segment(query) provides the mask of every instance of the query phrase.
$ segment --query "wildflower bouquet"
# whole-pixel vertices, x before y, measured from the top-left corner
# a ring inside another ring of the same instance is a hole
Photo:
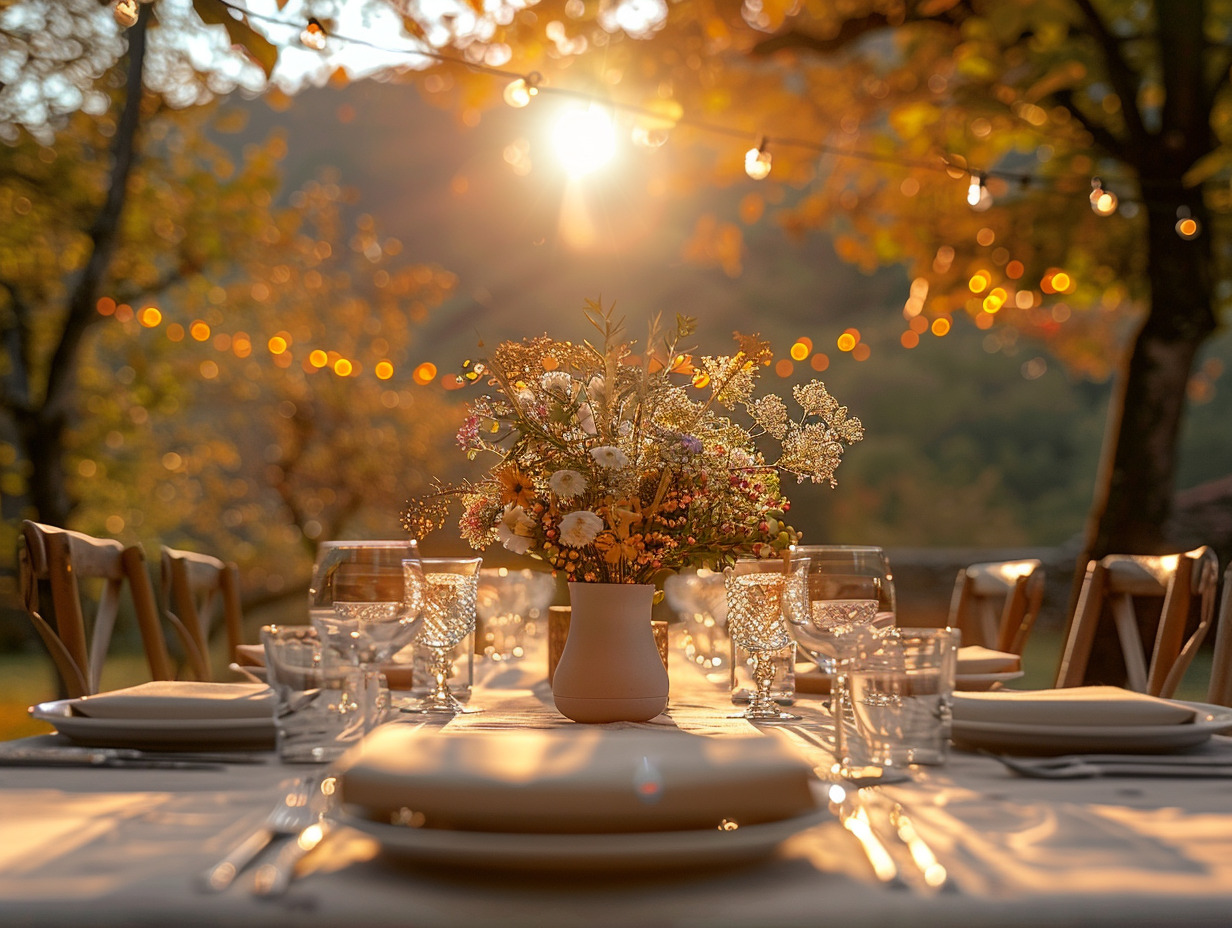
[[[462,499],[461,534],[476,549],[499,541],[507,550],[536,557],[565,572],[569,581],[647,583],[660,571],[692,565],[720,566],[740,557],[774,557],[800,537],[785,519],[790,505],[780,490],[779,471],[831,485],[846,446],[862,439],[862,425],[816,381],[794,387],[793,398],[802,411],[794,420],[778,395],[752,396],[759,372],[772,359],[768,342],[736,334],[737,351],[730,356],[704,357],[696,369],[680,343],[695,331],[695,320],[679,315],[672,330],[652,321],[644,351],[638,356],[609,308],[588,300],[585,313],[602,337],[578,344],[544,336],[500,344],[486,361],[474,364],[465,376],[473,381],[485,380],[492,392],[473,401],[457,439],[470,459],[489,453],[498,459],[483,480],[443,487],[408,503],[401,520],[405,529],[418,537],[444,523],[450,498]],[[772,440],[778,453],[768,462],[754,443],[759,438]],[[754,425],[742,428],[724,413],[738,408],[746,411]]]

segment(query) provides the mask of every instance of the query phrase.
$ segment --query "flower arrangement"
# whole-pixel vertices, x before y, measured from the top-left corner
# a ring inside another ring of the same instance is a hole
[[[462,500],[461,535],[476,549],[498,542],[511,551],[540,558],[575,582],[650,583],[657,572],[693,565],[721,566],[739,557],[775,557],[800,537],[785,519],[790,504],[780,489],[779,471],[831,485],[846,446],[862,439],[862,425],[817,381],[795,386],[792,397],[802,412],[793,420],[783,400],[773,394],[754,398],[757,375],[772,359],[768,343],[754,336],[735,335],[737,349],[731,356],[703,357],[697,368],[680,344],[696,330],[695,320],[680,315],[669,331],[655,318],[640,356],[609,308],[588,300],[585,313],[602,337],[579,344],[543,336],[499,345],[487,360],[471,365],[464,376],[494,389],[472,402],[457,439],[471,460],[488,453],[497,459],[483,480],[434,487],[429,494],[408,502],[402,517],[403,528],[419,537],[444,524],[450,499]],[[775,442],[777,455],[767,462],[755,443],[758,438]],[[732,421],[726,412],[743,409],[753,424],[747,428]]]

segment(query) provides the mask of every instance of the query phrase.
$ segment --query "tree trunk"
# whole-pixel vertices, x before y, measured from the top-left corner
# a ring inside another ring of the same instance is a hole
[[[1068,614],[1072,617],[1088,562],[1110,554],[1167,554],[1169,546],[1165,531],[1174,492],[1179,437],[1186,405],[1188,383],[1197,353],[1217,327],[1212,305],[1210,237],[1205,231],[1193,240],[1182,239],[1175,229],[1178,207],[1186,204],[1205,229],[1209,220],[1199,200],[1185,198],[1179,180],[1170,194],[1148,204],[1148,276],[1151,288],[1151,308],[1129,349],[1110,404],[1108,426],[1094,500],[1088,518],[1083,548],[1077,561]],[[1108,660],[1117,661],[1115,646],[1094,652],[1087,679],[1111,679]]]
[[[110,156],[112,163],[105,199],[89,231],[91,246],[85,265],[70,290],[63,326],[48,368],[47,382],[41,400],[17,414],[19,436],[32,470],[29,486],[30,500],[37,520],[65,527],[76,504],[67,488],[64,454],[69,420],[73,410],[83,338],[90,327],[100,319],[95,307],[118,244],[120,224],[127,197],[128,181],[134,161],[137,132],[140,120],[147,29],[153,14],[152,4],[141,4],[137,23],[130,28],[124,104],[118,119]],[[33,398],[37,392],[32,389],[26,393]]]

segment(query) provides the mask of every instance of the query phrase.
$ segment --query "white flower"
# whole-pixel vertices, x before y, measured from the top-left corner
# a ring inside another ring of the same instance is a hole
[[[577,415],[579,424],[583,431],[590,435],[597,435],[597,429],[593,413],[589,404],[584,403],[578,406]]]
[[[548,371],[541,377],[540,385],[544,391],[561,398],[571,398],[573,390],[573,381],[569,374],[563,371]]]
[[[497,528],[498,539],[504,548],[518,554],[526,554],[534,544],[533,534],[537,523],[519,506],[512,503],[506,505],[500,523]]]
[[[589,510],[579,510],[567,514],[560,521],[560,542],[567,546],[577,548],[591,543],[604,526],[603,520],[595,513]]]
[[[601,375],[595,374],[589,381],[586,387],[586,391],[587,395],[591,401],[597,403],[601,401],[604,395],[605,383],[605,378]]]
[[[581,495],[585,490],[587,485],[584,476],[575,470],[563,469],[553,473],[548,480],[550,489],[562,499],[570,499]]]
[[[590,450],[591,457],[602,467],[608,469],[619,469],[628,465],[629,460],[626,454],[618,448],[613,446],[598,446]]]

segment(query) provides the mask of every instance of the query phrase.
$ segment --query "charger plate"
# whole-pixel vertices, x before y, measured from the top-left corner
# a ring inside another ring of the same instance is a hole
[[[203,719],[162,718],[154,719],[122,719],[81,716],[73,713],[73,698],[40,703],[28,709],[32,718],[49,723],[60,733],[76,743],[94,747],[126,747],[142,749],[200,749],[207,747],[243,749],[248,750],[273,748],[275,740],[274,717]]]
[[[743,826],[729,831],[720,829],[602,834],[542,834],[496,833],[408,827],[373,821],[344,806],[328,814],[338,824],[356,829],[375,839],[386,854],[411,863],[511,871],[627,872],[736,865],[768,856],[790,836],[833,817],[822,807],[802,815],[770,823]]]
[[[1232,708],[1176,700],[1182,704],[1194,708],[1199,713],[1193,722],[1167,725],[1073,726],[966,721],[955,719],[952,724],[951,737],[955,745],[998,752],[1039,755],[1081,753],[1164,753],[1205,743],[1214,734],[1232,730]]]

